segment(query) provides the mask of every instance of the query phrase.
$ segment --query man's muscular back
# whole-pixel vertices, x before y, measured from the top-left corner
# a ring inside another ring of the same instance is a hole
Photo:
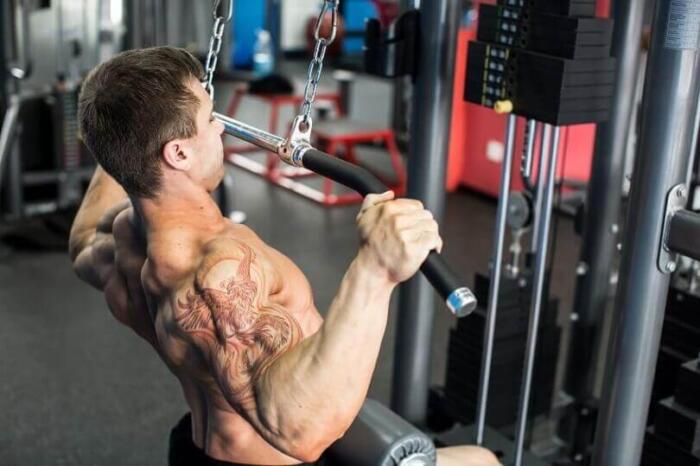
[[[109,305],[118,320],[132,328],[151,343],[180,381],[193,415],[194,441],[211,456],[231,461],[246,462],[268,461],[280,464],[299,462],[275,449],[259,435],[246,414],[256,410],[253,388],[267,368],[281,355],[318,329],[322,321],[313,304],[310,286],[301,272],[286,258],[266,245],[248,228],[229,224],[223,229],[203,235],[185,231],[156,233],[149,238],[150,246],[146,247],[142,236],[135,226],[133,208],[116,215],[113,226],[115,274],[104,290]]]

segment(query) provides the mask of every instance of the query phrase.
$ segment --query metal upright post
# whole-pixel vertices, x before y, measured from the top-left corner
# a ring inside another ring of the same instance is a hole
[[[421,30],[420,61],[414,92],[413,136],[408,174],[408,197],[421,200],[440,222],[444,210],[446,166],[452,103],[455,49],[459,18],[460,2],[449,0],[434,0],[421,8],[420,26]],[[400,288],[399,309],[393,380],[392,410],[414,424],[425,423],[430,378],[431,346],[434,322],[435,294],[423,276],[416,276]]]
[[[410,108],[410,95],[412,90],[411,76],[403,76],[393,79],[392,116],[391,126],[395,133],[398,142],[402,148],[406,147],[408,142],[409,136],[410,117],[411,113]],[[415,0],[399,0],[399,15],[417,7]]]
[[[662,262],[665,254],[661,247],[667,204],[674,200],[668,195],[683,192],[677,187],[685,182],[694,132],[695,115],[700,89],[700,60],[698,56],[700,9],[697,0],[658,0],[653,23],[651,44],[643,103],[643,116],[641,136],[633,177],[617,299],[606,376],[597,427],[593,462],[594,466],[639,466],[658,351],[671,272],[676,268],[674,262]]]
[[[533,218],[539,218],[541,210],[541,202],[544,196],[544,191],[545,185],[542,181],[542,176],[545,174],[542,166],[545,160],[549,150],[549,138],[547,133],[548,131],[549,125],[542,124],[540,134],[540,146],[538,162],[535,195],[533,205]],[[531,253],[534,254],[537,252],[537,243],[539,236],[539,222],[534,221],[532,226]]]
[[[545,166],[545,158],[540,159],[542,166],[540,172],[544,178],[537,181],[544,186],[543,197],[539,200],[540,210],[536,222],[539,224],[534,272],[533,292],[530,311],[526,349],[520,396],[515,439],[515,466],[521,466],[523,458],[524,446],[528,415],[531,387],[534,370],[534,366],[541,311],[547,300],[545,286],[550,229],[559,149],[560,127],[555,127],[552,131],[550,147]],[[546,124],[544,134],[548,126]]]
[[[483,344],[483,355],[481,365],[476,421],[477,427],[476,443],[482,446],[485,431],[491,368],[499,295],[508,211],[508,200],[510,191],[511,177],[517,119],[516,115],[509,115],[507,121],[504,157],[501,169],[500,189],[497,208],[496,227],[494,231],[493,254],[491,260],[491,272],[487,313]]]
[[[585,401],[593,396],[597,357],[602,329],[602,316],[610,295],[611,287],[610,279],[613,260],[617,252],[620,209],[624,176],[626,148],[632,122],[630,118],[635,101],[637,78],[640,72],[641,36],[646,0],[616,0],[613,7],[614,26],[612,54],[617,60],[617,67],[610,120],[597,126],[595,149],[587,195],[584,228],[573,311],[572,332],[567,369],[566,391],[580,401]]]

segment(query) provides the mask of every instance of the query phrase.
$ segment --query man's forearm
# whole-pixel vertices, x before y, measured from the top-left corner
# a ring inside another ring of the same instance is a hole
[[[74,261],[80,253],[89,243],[93,237],[101,218],[107,211],[127,198],[126,193],[121,186],[99,166],[95,172],[73,224],[70,236],[70,256]]]
[[[298,437],[312,449],[322,450],[344,433],[358,412],[365,398],[376,363],[387,322],[390,297],[394,286],[373,269],[361,254],[351,265],[342,282],[338,293],[331,306],[321,329],[282,357],[270,370],[261,386],[270,388],[258,393],[260,406],[272,408],[265,417],[281,421],[276,426],[289,438]]]

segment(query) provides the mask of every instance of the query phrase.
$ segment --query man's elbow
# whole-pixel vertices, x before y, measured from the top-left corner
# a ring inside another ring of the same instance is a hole
[[[307,463],[312,463],[318,460],[326,450],[330,447],[345,434],[349,427],[350,423],[346,422],[340,422],[321,425],[317,425],[313,427],[307,426],[304,430],[303,434],[296,436],[295,440],[290,443],[290,452],[293,457]],[[333,425],[337,427],[329,427]]]
[[[72,269],[79,279],[98,290],[102,290],[104,285],[101,281],[96,271],[92,265],[90,250],[82,250],[77,255],[72,264]]]
[[[291,447],[289,452],[291,456],[305,463],[315,463],[322,455],[337,439],[329,441],[325,438],[321,438],[318,436],[310,436],[300,441]]]

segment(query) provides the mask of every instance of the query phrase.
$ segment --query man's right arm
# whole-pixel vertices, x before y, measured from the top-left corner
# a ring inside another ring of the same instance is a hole
[[[69,251],[75,272],[83,280],[98,289],[102,290],[113,268],[114,240],[112,233],[112,225],[115,218],[124,210],[131,206],[126,194],[119,184],[106,173],[102,168],[98,167],[95,172],[72,226],[69,241]]]
[[[303,461],[313,461],[349,428],[364,401],[376,363],[387,322],[390,296],[396,285],[414,274],[430,251],[442,247],[436,223],[418,202],[405,200],[388,202],[393,196],[375,196],[369,198],[358,217],[362,246],[347,272],[322,326],[316,334],[304,339],[294,320],[285,309],[266,304],[264,274],[254,258],[242,248],[240,255],[215,261],[197,279],[201,302],[192,294],[180,303],[179,319],[183,327],[204,347],[217,381],[230,404],[240,412],[270,444],[287,454]]]

